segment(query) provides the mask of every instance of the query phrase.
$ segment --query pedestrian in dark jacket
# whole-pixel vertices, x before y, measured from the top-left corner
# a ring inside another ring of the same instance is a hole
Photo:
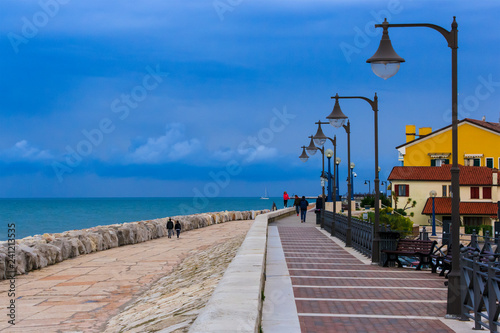
[[[315,212],[316,214],[320,213],[323,208],[323,199],[321,195],[316,199],[316,207]]]
[[[172,238],[171,237],[173,234],[174,224],[170,217],[166,225],[167,230],[168,234],[168,238]]]
[[[175,228],[177,235],[177,237],[178,239],[181,231],[181,225],[178,220],[177,222],[176,220]]]
[[[302,196],[302,198],[300,202],[301,221],[301,223],[305,223],[306,219],[306,215],[308,206],[309,204],[305,197],[306,196]]]
[[[297,216],[299,216],[299,208],[301,199],[297,196],[299,195],[295,195],[293,206],[295,206],[296,210]]]

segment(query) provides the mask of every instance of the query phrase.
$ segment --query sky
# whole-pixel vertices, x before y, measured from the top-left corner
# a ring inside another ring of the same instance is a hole
[[[406,60],[394,77],[384,80],[374,75],[366,61],[377,49],[382,31],[373,27],[387,18],[390,23],[433,23],[450,30],[453,16],[457,17],[459,33],[458,67],[459,119],[470,118],[498,122],[500,115],[500,36],[497,22],[500,11],[500,1],[372,0],[287,0],[190,0],[99,1],[55,0],[2,0],[0,9],[0,198],[51,197],[194,197],[261,196],[266,188],[270,196],[320,194],[321,154],[316,154],[304,163],[298,157],[316,131],[318,120],[325,121],[335,104],[330,96],[363,96],[373,99],[376,92],[379,99],[379,160],[381,181],[386,180],[393,166],[399,165],[396,147],[405,142],[405,124],[438,129],[451,124],[451,52],[445,40],[438,32],[428,28],[390,28],[389,34],[396,52]],[[374,114],[367,102],[353,99],[339,101],[351,124],[351,161],[355,163],[354,192],[369,192],[363,181],[374,179]],[[347,136],[345,130],[323,125],[326,136],[337,138],[337,155],[343,160],[339,166],[340,192],[346,194],[347,162]]]

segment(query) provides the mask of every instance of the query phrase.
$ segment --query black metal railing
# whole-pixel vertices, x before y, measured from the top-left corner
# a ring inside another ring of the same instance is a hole
[[[478,330],[484,327],[490,330],[490,332],[496,332],[500,324],[498,320],[500,311],[500,269],[498,259],[499,255],[483,253],[483,256],[479,250],[474,251],[468,250],[471,248],[464,248],[461,255],[461,286],[462,316],[473,320],[475,324],[474,330]]]
[[[351,217],[351,239],[353,248],[369,258],[372,258],[372,250],[374,231],[373,223],[355,218]],[[325,211],[325,218],[324,229],[332,235],[332,225],[334,230],[333,236],[337,237],[344,242],[346,242],[347,226],[348,219],[347,216],[340,214],[335,214],[335,220],[333,212]],[[380,243],[380,250],[387,249],[391,250],[396,248],[400,233],[396,232],[392,232],[388,226],[381,225],[379,233]]]

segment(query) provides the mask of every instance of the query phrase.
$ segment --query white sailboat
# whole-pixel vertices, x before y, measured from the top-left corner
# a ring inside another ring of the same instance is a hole
[[[263,197],[259,198],[265,200],[269,199],[267,191],[267,188],[265,188],[265,192]]]

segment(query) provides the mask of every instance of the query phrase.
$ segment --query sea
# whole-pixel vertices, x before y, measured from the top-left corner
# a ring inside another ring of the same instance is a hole
[[[47,233],[57,233],[72,230],[84,229],[96,226],[153,219],[181,215],[188,215],[207,212],[236,211],[271,209],[274,201],[279,209],[283,205],[282,198],[270,198],[266,200],[253,197],[229,197],[201,198],[171,197],[169,198],[50,198],[0,199],[0,241],[5,241],[14,234],[16,239]]]

